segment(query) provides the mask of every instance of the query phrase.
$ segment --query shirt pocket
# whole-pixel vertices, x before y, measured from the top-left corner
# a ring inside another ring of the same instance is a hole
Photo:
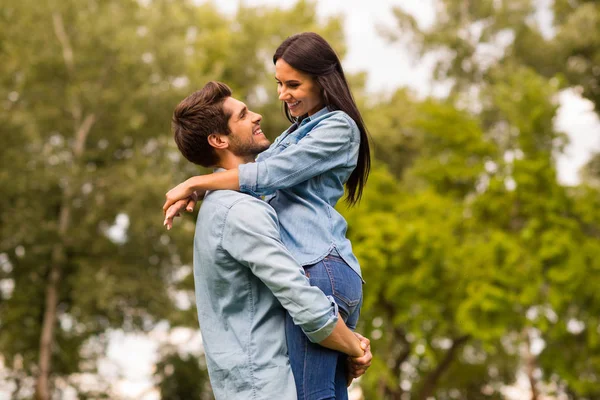
[[[298,143],[302,138],[306,136],[306,133],[303,134],[297,131],[290,134],[284,139],[280,142],[279,146],[282,150],[292,145],[294,145]]]

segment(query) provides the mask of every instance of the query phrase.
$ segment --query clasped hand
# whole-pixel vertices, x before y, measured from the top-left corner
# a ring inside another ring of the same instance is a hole
[[[353,379],[357,378],[363,375],[370,366],[372,360],[372,356],[370,344],[370,340],[366,338],[358,333],[354,332],[354,333],[361,342],[361,348],[365,351],[364,355],[360,357],[347,357],[347,385],[349,386]]]
[[[163,210],[165,217],[163,225],[169,230],[172,228],[174,218],[180,216],[182,211],[193,212],[194,209],[198,201],[204,197],[205,191],[190,191],[187,181],[178,185],[166,193],[166,201],[163,206]]]

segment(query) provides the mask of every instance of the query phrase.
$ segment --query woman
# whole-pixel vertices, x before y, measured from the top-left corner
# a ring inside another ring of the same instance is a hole
[[[263,196],[277,212],[280,222],[282,240],[297,260],[304,268],[310,283],[336,299],[342,317],[351,329],[355,329],[362,302],[362,279],[358,262],[345,235],[347,227],[346,220],[333,208],[344,193],[344,183],[347,191],[347,202],[352,206],[359,201],[369,173],[370,159],[368,136],[361,116],[354,102],[339,60],[331,46],[320,36],[314,33],[302,33],[290,37],[281,44],[273,56],[276,71],[279,99],[284,102],[285,113],[292,124],[265,152],[261,153],[256,163],[245,164],[234,170],[191,178],[168,192],[164,210],[198,190],[232,189]],[[286,330],[290,360],[300,399],[347,399],[345,356],[309,342],[288,315]]]

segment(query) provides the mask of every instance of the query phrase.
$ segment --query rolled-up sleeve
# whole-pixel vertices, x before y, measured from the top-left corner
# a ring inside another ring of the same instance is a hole
[[[281,241],[276,213],[269,205],[257,199],[249,197],[248,200],[241,201],[232,206],[227,215],[221,246],[237,261],[251,269],[252,273],[264,283],[288,312],[294,321],[312,342],[320,342],[331,334],[337,322],[338,307],[334,300],[326,295],[319,289],[310,285],[300,266],[286,248]]]
[[[305,181],[324,172],[340,166],[347,166],[357,159],[360,142],[360,133],[354,121],[344,113],[336,112],[331,116],[322,120],[305,136],[296,143],[291,145],[280,153],[258,162],[239,165],[239,182],[241,191],[258,195],[265,195],[270,194],[276,190],[288,188]]]

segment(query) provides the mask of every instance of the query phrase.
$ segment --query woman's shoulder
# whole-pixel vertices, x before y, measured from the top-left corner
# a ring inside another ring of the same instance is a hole
[[[353,133],[358,133],[359,131],[358,127],[355,121],[345,112],[341,110],[335,110],[331,111],[327,111],[314,120],[315,124],[313,129],[317,129],[323,127],[328,127],[348,130],[348,131]]]
[[[329,110],[320,116],[324,119],[329,119],[345,123],[354,127],[358,126],[357,125],[355,121],[345,112],[341,110],[335,110],[329,111]]]

